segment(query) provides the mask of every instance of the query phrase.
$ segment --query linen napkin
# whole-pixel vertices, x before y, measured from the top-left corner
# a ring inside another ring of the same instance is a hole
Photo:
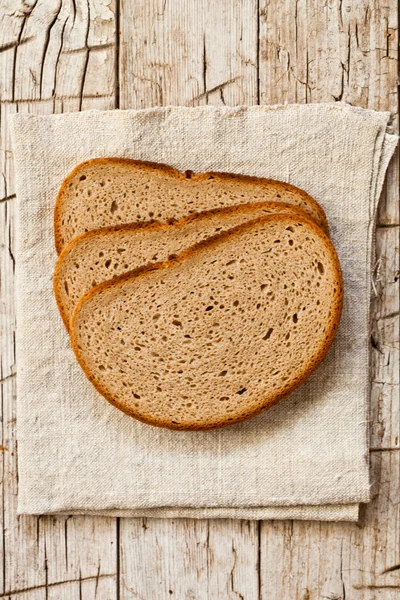
[[[13,122],[18,206],[17,249],[17,422],[19,461],[19,514],[80,513],[128,516],[357,520],[358,504],[370,499],[368,453],[369,341],[369,314],[374,216],[388,163],[398,140],[386,133],[390,114],[358,109],[340,103],[267,107],[173,107],[134,111],[98,111],[48,116],[16,115]],[[230,172],[279,179],[302,187],[321,203],[328,216],[332,239],[341,261],[345,287],[344,309],[339,333],[325,361],[307,383],[273,409],[245,423],[210,432],[175,432],[143,425],[115,409],[92,388],[76,362],[53,297],[52,278],[56,256],[53,239],[53,212],[56,195],[64,177],[79,163],[92,157],[126,157],[170,164],[181,170]]]

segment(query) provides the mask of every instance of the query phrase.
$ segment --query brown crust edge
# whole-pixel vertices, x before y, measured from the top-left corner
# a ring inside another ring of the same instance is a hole
[[[180,228],[193,221],[207,219],[212,216],[229,214],[233,212],[247,213],[262,207],[269,207],[289,209],[309,220],[310,215],[302,208],[292,204],[266,201],[268,202],[263,202],[243,204],[227,207],[222,207],[191,214],[178,220],[171,220],[166,223],[162,223],[157,221],[128,223],[119,225],[105,227],[89,231],[74,238],[63,248],[56,262],[53,278],[53,290],[59,312],[67,331],[69,331],[69,320],[60,291],[61,283],[59,277],[61,268],[66,256],[79,244],[83,241],[89,238],[101,236],[121,231],[134,231],[147,229],[154,230],[165,231],[172,227]],[[106,281],[112,281],[120,276],[112,277]]]
[[[312,206],[317,214],[320,221],[318,224],[329,236],[329,227],[327,218],[325,212],[319,203],[305,191],[291,184],[277,180],[222,172],[213,172],[213,171],[192,175],[192,171],[186,171],[183,173],[173,167],[160,163],[123,158],[113,157],[99,158],[90,159],[79,164],[69,173],[63,181],[57,195],[54,211],[54,232],[56,252],[60,254],[63,248],[61,241],[61,237],[59,224],[59,214],[61,210],[62,197],[66,191],[69,181],[78,174],[81,169],[89,165],[114,163],[140,167],[149,169],[162,171],[169,175],[178,179],[183,180],[187,178],[186,174],[191,173],[190,178],[194,180],[201,180],[210,178],[210,176],[222,179],[236,179],[250,183],[261,183],[267,185],[277,184],[286,189],[297,193]]]
[[[109,282],[105,282],[86,293],[79,301],[75,308],[71,319],[70,334],[71,344],[77,360],[88,379],[99,393],[114,406],[129,416],[148,425],[182,431],[203,431],[215,429],[237,424],[255,416],[270,408],[289,395],[310,377],[325,357],[335,337],[340,321],[343,303],[343,283],[341,267],[335,248],[327,236],[314,221],[301,217],[297,218],[290,215],[273,215],[259,218],[231,229],[218,235],[203,241],[185,250],[179,255],[167,261],[141,267],[135,270],[122,275]],[[200,426],[184,427],[175,426],[162,421],[146,417],[122,406],[99,384],[91,374],[84,357],[80,353],[75,332],[75,324],[82,306],[101,291],[105,289],[123,284],[127,280],[142,277],[151,271],[170,268],[177,263],[182,263],[187,258],[204,248],[216,246],[227,239],[262,222],[281,221],[286,218],[291,222],[300,222],[310,227],[324,242],[331,254],[340,286],[335,303],[328,333],[318,355],[295,381],[289,389],[277,394],[275,398],[266,405],[261,402],[253,411],[244,414],[229,422],[223,421]]]

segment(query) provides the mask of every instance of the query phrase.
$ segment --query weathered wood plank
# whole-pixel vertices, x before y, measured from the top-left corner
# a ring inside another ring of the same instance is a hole
[[[113,581],[115,591],[116,581],[117,552],[116,545],[117,538],[116,531],[116,518],[102,518],[78,516],[54,517],[49,516],[39,518],[39,533],[47,553],[51,552],[52,560],[48,560],[47,579],[49,585],[64,581],[79,583],[79,580],[102,579],[106,578],[109,586]]]
[[[109,108],[114,106],[114,3],[65,0],[14,2],[8,0],[0,5],[0,167],[0,229],[3,235],[0,251],[0,290],[2,446],[2,553],[0,582],[1,592],[11,599],[80,598],[112,599],[117,597],[116,584],[116,519],[87,518],[17,517],[16,510],[18,485],[15,410],[15,345],[14,278],[14,200],[15,188],[9,128],[9,115],[17,111],[42,114],[87,108]]]
[[[206,1],[199,3],[192,0],[178,3],[160,0],[130,2],[123,0],[121,4],[120,108],[140,108],[158,105],[241,104],[257,104],[258,90],[257,67],[257,7],[255,2]],[[171,597],[200,599],[217,598],[236,599],[242,597],[250,600],[258,598],[257,554],[258,550],[258,526],[253,522],[177,520],[172,522],[148,520],[144,528],[138,520],[122,519],[120,526],[121,552],[121,599],[167,597],[171,588]]]
[[[217,2],[206,0],[199,2],[193,0],[173,2],[166,0],[140,0],[134,3],[127,0],[121,0],[120,108],[141,108],[159,105],[238,104],[244,103],[253,104],[257,102],[257,15],[255,2],[221,0]]]
[[[208,600],[209,598],[258,600],[258,523],[254,521],[215,521],[179,519],[175,520],[143,519],[122,519],[121,527],[121,600],[132,600],[136,598],[184,598],[196,600]]]
[[[400,402],[399,394],[400,378],[399,368],[400,360],[399,342],[400,336],[399,328],[400,322],[399,311],[400,307],[399,290],[400,258],[400,227],[391,227],[378,228],[376,236],[376,265],[374,277],[375,287],[375,292],[373,296],[373,311],[374,319],[372,325],[371,373],[373,378],[371,401],[371,448],[399,448],[400,418],[399,406]]]
[[[398,155],[392,160],[378,212],[379,227],[376,238],[377,267],[374,278],[376,293],[372,308],[372,373],[371,421],[372,475],[375,496],[373,502],[363,509],[359,524],[308,523],[299,522],[263,523],[261,529],[261,597],[306,600],[325,598],[364,600],[397,598],[400,590],[399,568],[382,575],[384,570],[399,564],[399,422],[399,228],[399,216]],[[363,0],[354,4],[349,0],[329,0],[323,3],[314,0],[293,2],[260,1],[260,97],[262,103],[291,102],[345,101],[355,105],[392,111],[394,131],[398,129],[397,60],[398,21],[397,2],[391,1],[384,5],[376,0]]]
[[[121,545],[120,549],[121,567],[121,600],[156,598],[204,598],[208,578],[207,555],[208,528],[207,521],[143,519],[121,519]]]
[[[399,565],[400,560],[398,540],[399,513],[398,509],[400,453],[374,453],[372,460],[372,469],[375,497],[368,507],[363,509],[359,524],[338,523],[298,522],[294,521],[263,523],[261,530],[262,583],[261,598],[274,598],[306,600],[317,600],[321,598],[361,600],[373,600],[377,598],[392,600],[399,597],[400,579],[398,570],[390,571],[391,567]]]

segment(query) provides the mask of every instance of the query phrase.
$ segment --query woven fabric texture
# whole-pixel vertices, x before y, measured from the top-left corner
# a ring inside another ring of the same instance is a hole
[[[368,502],[370,495],[368,454],[369,342],[369,315],[374,217],[387,166],[398,140],[387,133],[389,114],[357,109],[340,103],[270,107],[174,107],[132,111],[88,112],[48,116],[16,115],[13,120],[18,212],[17,249],[17,423],[19,462],[19,513],[82,513],[130,516],[266,518],[287,518],[357,520],[358,502]],[[141,424],[112,407],[92,388],[76,362],[53,297],[52,278],[56,256],[53,237],[53,211],[57,192],[65,176],[79,163],[92,157],[118,156],[167,163],[181,170],[230,172],[279,179],[302,187],[321,203],[327,214],[332,238],[341,261],[345,287],[344,309],[338,335],[325,361],[306,384],[273,409],[242,424],[210,432],[173,432]]]

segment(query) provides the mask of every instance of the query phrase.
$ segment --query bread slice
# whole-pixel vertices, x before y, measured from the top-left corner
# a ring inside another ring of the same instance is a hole
[[[183,174],[169,166],[116,158],[90,160],[77,166],[64,181],[57,197],[54,219],[55,240],[57,252],[60,253],[64,246],[74,237],[90,230],[124,223],[154,220],[165,221],[182,218],[188,214],[225,206],[264,201],[281,201],[299,206],[308,212],[323,229],[327,232],[327,223],[325,213],[316,201],[305,192],[289,184],[265,179],[220,173],[205,173],[196,175],[188,171]]]
[[[58,306],[65,325],[69,330],[69,322],[74,308],[81,296],[93,287],[105,281],[146,264],[167,260],[171,254],[177,254],[200,241],[240,224],[265,215],[281,213],[298,215],[307,217],[307,213],[301,209],[290,204],[266,202],[242,205],[211,210],[184,218],[171,224],[149,223],[129,224],[93,230],[75,238],[66,246],[60,255],[56,264],[54,278],[54,291]]]
[[[342,280],[339,262],[331,242],[315,223],[295,216],[278,214],[251,221],[198,244],[166,262],[144,267],[92,289],[78,302],[71,320],[71,342],[80,365],[97,390],[116,407],[145,423],[179,430],[200,430],[221,427],[244,420],[274,405],[305,380],[323,359],[334,337],[340,318],[342,303]]]

